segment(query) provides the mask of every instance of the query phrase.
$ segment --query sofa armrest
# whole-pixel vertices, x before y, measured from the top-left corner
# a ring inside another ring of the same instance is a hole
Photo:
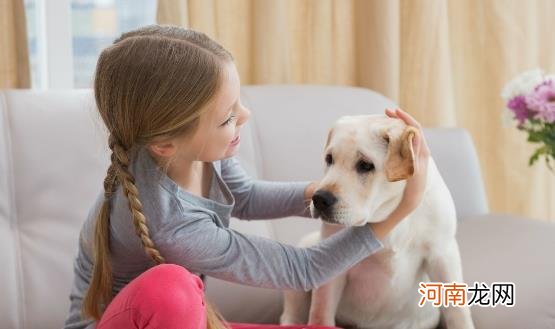
[[[459,220],[469,217],[488,214],[488,207],[485,189],[482,179],[478,157],[471,137],[466,130],[459,128],[425,128],[424,132],[431,151],[432,156],[453,198]]]

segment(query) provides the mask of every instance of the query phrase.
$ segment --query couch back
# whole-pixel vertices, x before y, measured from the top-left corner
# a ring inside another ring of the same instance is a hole
[[[8,90],[0,92],[0,265],[0,328],[61,328],[69,306],[69,293],[72,281],[72,263],[76,253],[78,233],[90,207],[101,189],[108,162],[105,132],[95,109],[91,90],[40,91],[28,90]],[[242,88],[242,101],[252,112],[251,120],[243,130],[239,159],[253,177],[270,180],[317,180],[322,174],[322,149],[328,129],[339,116],[350,114],[383,113],[384,107],[396,107],[393,102],[374,92],[358,88],[322,86],[247,86]],[[426,134],[434,158],[454,198],[459,218],[486,213],[487,206],[477,158],[469,135],[461,129],[427,129]],[[234,321],[275,321],[280,308],[278,291],[236,285],[216,280],[208,280],[207,297],[214,301],[227,319]],[[289,218],[275,221],[232,221],[232,227],[240,231],[272,238],[288,243],[296,243],[302,235],[318,227],[318,222],[310,219]]]

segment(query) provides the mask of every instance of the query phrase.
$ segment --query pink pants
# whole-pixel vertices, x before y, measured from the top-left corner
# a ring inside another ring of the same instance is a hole
[[[180,266],[171,264],[162,264],[149,269],[133,280],[122,289],[108,306],[98,324],[96,329],[110,329],[114,328],[121,329],[132,328],[143,329],[206,329],[206,321],[203,284],[201,279]],[[304,326],[287,326],[231,323],[231,329],[292,329],[296,328],[321,329],[332,327]]]

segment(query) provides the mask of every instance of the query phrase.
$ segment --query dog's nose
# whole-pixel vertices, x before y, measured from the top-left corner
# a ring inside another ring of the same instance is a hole
[[[337,202],[337,198],[331,193],[328,191],[323,190],[319,190],[314,193],[314,194],[312,198],[313,203],[316,209],[320,210],[321,211],[326,211]]]

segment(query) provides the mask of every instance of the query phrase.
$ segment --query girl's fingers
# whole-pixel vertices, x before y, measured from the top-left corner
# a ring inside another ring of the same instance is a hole
[[[417,158],[420,156],[425,157],[429,156],[430,152],[425,139],[422,127],[418,121],[414,119],[411,115],[404,111],[398,108],[396,109],[391,109],[387,108],[385,111],[386,115],[392,118],[396,118],[402,120],[405,124],[413,127],[418,130],[418,134],[415,135],[412,141],[413,149]]]
[[[418,138],[418,134],[414,134],[412,141],[413,152],[415,161],[414,162],[415,171],[418,172],[419,166],[419,162],[418,160],[419,156],[419,152],[420,148]]]
[[[397,113],[399,119],[403,120],[406,124],[414,127],[419,130],[419,135],[417,139],[413,140],[414,141],[413,146],[418,145],[419,150],[423,149],[425,150],[425,154],[429,154],[429,149],[426,142],[423,134],[424,134],[422,127],[419,122],[414,119],[411,115],[404,111],[400,109],[396,109],[396,115]]]
[[[397,118],[397,116],[394,110],[392,109],[386,108],[385,110],[385,114],[389,117],[393,118]]]
[[[420,124],[409,114],[406,112],[398,108],[396,109],[392,109],[386,108],[385,112],[387,116],[391,117],[392,118],[397,118],[403,120],[405,124],[416,127],[417,128],[421,128]]]
[[[406,112],[400,109],[396,109],[396,113],[399,118],[403,120],[406,124],[419,128],[421,127],[419,123],[410,115]]]
[[[418,132],[417,134],[415,134],[412,140],[412,144],[414,151],[415,155],[416,155],[420,154],[418,152],[420,148],[419,145],[420,147],[419,137],[420,137]]]

